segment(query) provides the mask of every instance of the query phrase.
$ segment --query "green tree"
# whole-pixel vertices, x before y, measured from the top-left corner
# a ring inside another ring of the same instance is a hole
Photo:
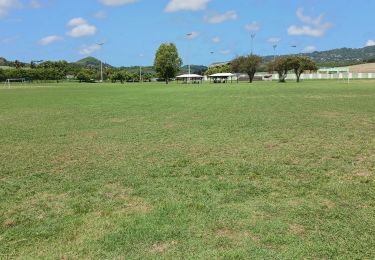
[[[292,56],[294,57],[290,57],[288,62],[289,64],[289,68],[293,70],[296,76],[297,80],[297,82],[300,82],[300,78],[302,74],[306,71],[316,71],[319,69],[318,68],[315,62],[309,58],[308,57],[300,56]]]
[[[242,56],[235,59],[231,62],[232,70],[237,73],[246,73],[249,77],[249,82],[252,83],[256,72],[258,68],[262,61],[262,58],[256,55],[250,55],[248,56]]]
[[[169,83],[169,79],[174,78],[179,71],[180,71],[182,64],[182,60],[179,56],[178,51],[175,44],[171,43],[163,43],[161,45],[157,51],[154,62],[154,66],[157,73],[159,77],[164,79],[167,85]]]
[[[279,78],[279,82],[285,83],[286,77],[287,79],[288,72],[290,69],[290,58],[286,57],[279,57],[274,60],[270,62],[269,61],[268,68],[269,72],[273,73],[275,70],[278,74]]]
[[[232,68],[231,65],[227,64],[224,65],[211,67],[209,68],[208,69],[205,73],[206,76],[207,74],[207,76],[219,73],[230,73],[232,72]]]
[[[95,71],[88,69],[83,69],[76,75],[77,79],[81,82],[93,82],[95,77]]]

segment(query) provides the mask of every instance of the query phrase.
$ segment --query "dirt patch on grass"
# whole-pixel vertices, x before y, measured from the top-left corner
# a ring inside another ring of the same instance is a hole
[[[165,252],[173,246],[177,244],[176,240],[171,242],[168,242],[156,243],[152,245],[149,251],[152,253],[156,253],[160,254]]]
[[[29,198],[25,198],[22,202],[12,204],[3,214],[5,220],[2,226],[9,228],[21,224],[25,220],[32,219],[37,221],[53,217],[72,214],[72,211],[69,207],[68,202],[69,198],[67,194],[52,194],[47,192],[45,193],[37,193],[33,196]]]
[[[144,214],[149,212],[153,209],[152,205],[151,205],[144,201],[144,199],[134,195],[132,190],[128,189],[117,183],[109,184],[104,187],[104,196],[108,199],[112,201],[117,205],[115,213],[120,214],[133,213]]]
[[[16,224],[14,220],[10,219],[6,219],[3,223],[3,227],[8,228],[15,226],[15,224]]]
[[[329,119],[336,119],[342,117],[343,115],[342,113],[329,111],[323,111],[325,112],[321,112],[317,114],[320,118],[321,117]]]
[[[306,230],[304,226],[297,224],[291,224],[293,225],[289,225],[289,231],[291,234],[301,236],[305,234],[306,232]]]
[[[359,170],[361,171],[357,171],[355,174],[355,176],[360,177],[368,177],[372,176],[372,173],[370,171],[366,170]]]
[[[119,124],[128,122],[128,120],[124,118],[114,118],[110,119],[111,124],[112,123]]]
[[[216,237],[222,237],[227,238],[234,241],[242,241],[242,240],[250,238],[251,239],[254,241],[259,241],[260,239],[259,237],[253,234],[252,234],[248,231],[240,230],[242,231],[235,230],[228,228],[222,228],[217,230],[216,229],[215,235],[216,233]]]
[[[87,170],[93,167],[110,167],[115,165],[123,161],[126,152],[121,152],[121,150],[116,149],[116,145],[106,144],[101,144],[97,142],[88,142],[81,145],[77,144],[76,146],[72,147],[68,147],[59,151],[59,153],[53,156],[50,161],[52,167],[51,171],[54,173],[64,173],[73,169]]]

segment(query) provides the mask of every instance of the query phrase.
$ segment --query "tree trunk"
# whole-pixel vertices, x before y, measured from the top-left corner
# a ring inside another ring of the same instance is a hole
[[[168,78],[166,78],[166,84],[169,84]]]

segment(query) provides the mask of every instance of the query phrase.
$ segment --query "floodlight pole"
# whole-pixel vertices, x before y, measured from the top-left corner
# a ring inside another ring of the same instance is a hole
[[[140,65],[139,70],[139,81],[141,84],[142,80],[142,65]],[[139,54],[140,59],[141,58],[145,56],[143,54]]]
[[[191,66],[190,62],[191,64],[190,57],[190,43],[188,43],[188,72],[189,70],[188,74],[190,75],[191,73]],[[187,33],[189,34],[186,34],[187,39],[189,40],[189,37],[192,36],[192,33]]]
[[[104,80],[103,73],[103,64],[102,59],[100,59],[101,63],[101,69],[100,67],[101,71],[101,82],[100,80],[101,84]],[[99,45],[101,49],[102,48],[104,44],[105,43],[97,43],[98,47]]]
[[[274,55],[274,61],[275,63],[276,57],[276,52],[277,44],[275,44],[273,45]],[[273,65],[273,74],[275,71],[274,64]]]
[[[274,46],[273,44],[274,54],[274,60],[276,60],[276,52],[277,44],[275,44]]]
[[[256,34],[254,33],[252,34],[251,35],[251,55],[253,55],[253,45],[254,39],[256,36]]]

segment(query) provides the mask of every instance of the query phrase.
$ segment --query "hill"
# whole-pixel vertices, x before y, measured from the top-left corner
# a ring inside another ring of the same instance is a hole
[[[101,65],[101,61],[93,57],[89,57],[85,58],[75,62],[73,63],[81,67],[90,68],[94,68],[99,69]],[[104,67],[108,67],[113,68],[110,64],[104,63],[103,64]]]
[[[375,62],[375,46],[368,46],[370,47],[358,48],[342,48],[325,51],[316,51],[312,53],[301,53],[296,55],[307,56],[314,60],[319,66],[324,67],[328,67],[347,66],[366,63],[371,63]],[[272,60],[273,56],[264,57],[265,62]]]

